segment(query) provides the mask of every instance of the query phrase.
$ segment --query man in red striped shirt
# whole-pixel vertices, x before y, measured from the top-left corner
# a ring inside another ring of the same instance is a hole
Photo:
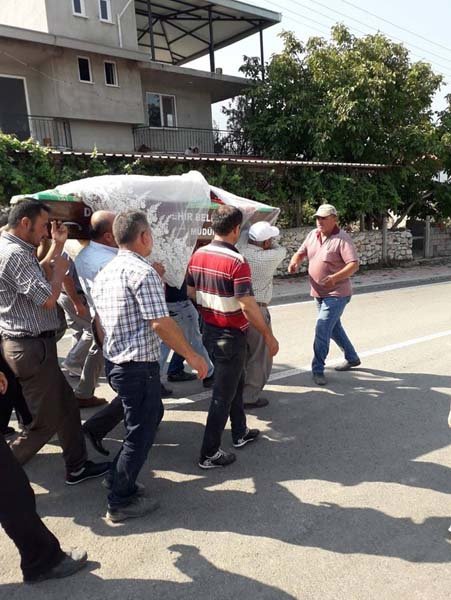
[[[212,218],[212,227],[215,234],[213,241],[193,254],[189,263],[187,280],[189,296],[197,303],[204,323],[203,342],[215,366],[212,398],[209,410],[200,457],[199,466],[205,469],[227,466],[235,461],[235,454],[226,452],[220,448],[222,433],[230,415],[231,420],[232,440],[235,448],[240,448],[257,438],[260,430],[247,428],[242,395],[245,375],[246,335],[249,322],[262,334],[272,357],[278,352],[278,342],[263,318],[253,295],[249,265],[235,247],[239,237],[243,217],[240,209],[224,205],[217,209]]]

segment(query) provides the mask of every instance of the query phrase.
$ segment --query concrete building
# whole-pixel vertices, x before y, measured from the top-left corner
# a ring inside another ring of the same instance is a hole
[[[215,51],[260,31],[263,61],[263,29],[280,21],[279,14],[232,0],[209,2],[205,0],[20,0],[0,0],[0,129],[6,133],[14,133],[21,139],[34,138],[44,145],[83,151],[124,152],[140,151],[183,152],[188,148],[197,147],[201,153],[221,153],[220,135],[212,130],[211,104],[238,95],[248,83],[242,78],[223,74],[221,69],[215,69]],[[187,68],[183,65],[203,55],[210,55],[210,72]]]

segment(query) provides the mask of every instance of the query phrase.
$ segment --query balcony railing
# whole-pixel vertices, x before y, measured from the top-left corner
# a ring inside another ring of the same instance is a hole
[[[134,138],[135,152],[164,152],[183,153],[191,155],[198,154],[230,155],[243,156],[258,156],[259,154],[246,139],[243,132],[214,129],[205,129],[170,127],[156,128],[145,126],[136,126],[134,130]]]
[[[7,134],[13,134],[17,136],[19,140],[25,140],[31,138],[37,141],[40,145],[58,149],[72,149],[72,142],[70,122],[66,119],[0,112],[0,131]]]

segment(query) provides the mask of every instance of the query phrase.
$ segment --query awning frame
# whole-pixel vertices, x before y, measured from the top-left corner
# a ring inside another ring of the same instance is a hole
[[[263,30],[281,21],[281,14],[231,0],[219,0],[215,2],[200,0],[135,0],[135,12],[137,19],[137,36],[139,46],[150,49],[150,60],[179,66],[206,55],[210,57],[210,71],[215,73],[215,51],[256,33],[260,35],[260,54],[262,77],[264,79],[264,57]],[[180,50],[180,43],[183,39],[197,42],[197,48],[191,51],[187,43],[187,53]],[[223,29],[219,37],[215,32],[215,27],[219,24],[230,24],[230,32],[225,34]],[[180,33],[174,37],[168,32],[169,25],[173,33],[175,29]],[[170,60],[161,57],[162,53],[169,54]],[[142,22],[142,17],[146,18],[146,26]],[[234,24],[246,26],[234,28]],[[173,6],[178,4],[178,10]],[[206,35],[201,34],[202,29]]]

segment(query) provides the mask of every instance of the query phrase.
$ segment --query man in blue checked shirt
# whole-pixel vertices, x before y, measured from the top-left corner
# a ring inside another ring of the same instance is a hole
[[[201,379],[206,377],[208,368],[204,359],[194,351],[175,322],[169,316],[162,284],[160,277],[146,259],[150,255],[153,243],[150,227],[144,213],[132,210],[117,214],[113,224],[113,234],[119,248],[118,254],[96,277],[92,291],[97,323],[103,331],[103,349],[107,379],[123,403],[126,434],[122,447],[113,462],[111,470],[105,482],[109,489],[107,519],[116,522],[150,513],[158,507],[158,503],[146,496],[144,486],[136,481],[152,445],[160,415],[161,394],[159,372],[160,338],[170,347],[183,356]]]

